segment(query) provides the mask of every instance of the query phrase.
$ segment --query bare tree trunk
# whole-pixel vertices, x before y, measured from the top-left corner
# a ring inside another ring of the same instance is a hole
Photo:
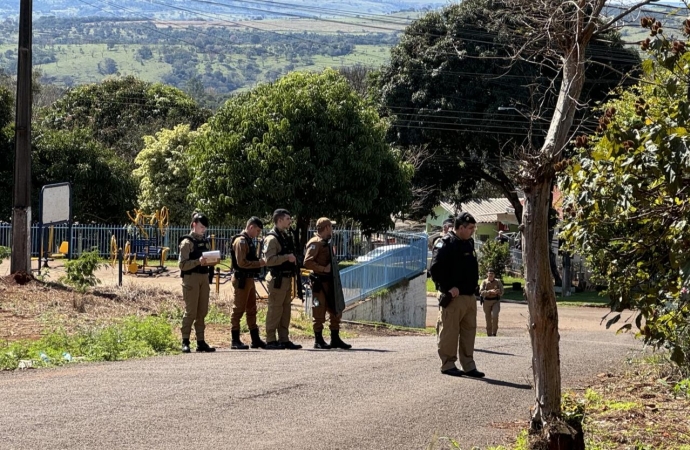
[[[551,281],[551,272],[548,254],[548,216],[551,182],[547,181],[534,186],[527,192],[523,220],[525,226],[523,234],[523,256],[525,263],[525,293],[528,301],[529,313],[529,329],[533,353],[532,366],[536,391],[536,404],[533,410],[533,428],[541,429],[542,423],[560,415],[561,376],[560,371],[558,316],[554,290]]]

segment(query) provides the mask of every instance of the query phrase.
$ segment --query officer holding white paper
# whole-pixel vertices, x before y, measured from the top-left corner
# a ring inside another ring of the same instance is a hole
[[[219,261],[209,259],[211,247],[205,235],[209,222],[207,217],[199,213],[194,213],[192,217],[191,230],[190,234],[181,237],[179,243],[179,267],[181,272],[183,293],[185,305],[185,313],[183,317],[181,330],[182,338],[182,353],[190,353],[190,337],[192,325],[194,326],[197,342],[196,352],[214,352],[215,348],[209,346],[205,341],[204,335],[205,327],[205,318],[208,312],[210,292],[209,281],[209,273],[213,273],[213,266]]]

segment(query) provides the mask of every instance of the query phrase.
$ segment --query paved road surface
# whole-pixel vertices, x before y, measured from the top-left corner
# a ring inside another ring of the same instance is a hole
[[[0,449],[130,448],[307,449],[423,449],[435,434],[457,438],[464,448],[501,443],[518,431],[505,425],[527,418],[532,401],[529,339],[523,327],[526,306],[506,304],[502,314],[504,335],[494,338],[478,337],[475,358],[480,369],[488,372],[485,380],[440,376],[434,336],[374,337],[354,339],[355,351],[221,351],[214,354],[194,354],[0,374]],[[561,356],[565,386],[575,386],[603,371],[617,367],[630,351],[641,347],[629,335],[618,336],[597,326],[602,310],[562,308]]]

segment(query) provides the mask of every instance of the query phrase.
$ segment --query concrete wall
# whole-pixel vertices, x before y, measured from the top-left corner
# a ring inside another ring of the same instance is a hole
[[[347,308],[343,313],[343,319],[353,321],[363,321],[380,322],[409,327],[424,328],[426,324],[426,272],[414,278],[406,281],[391,289],[383,295],[361,301]]]

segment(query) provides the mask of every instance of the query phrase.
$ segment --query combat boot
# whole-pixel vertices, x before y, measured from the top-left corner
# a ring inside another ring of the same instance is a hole
[[[284,349],[291,350],[297,350],[302,349],[302,345],[296,344],[288,340],[289,341],[283,342],[281,342],[281,343],[284,348]]]
[[[322,331],[315,331],[315,341],[314,348],[317,349],[330,349],[331,347],[324,340]]]
[[[332,348],[336,348],[348,350],[352,348],[352,346],[342,341],[339,336],[339,330],[331,330],[331,338],[330,347]]]
[[[213,347],[210,347],[204,340],[201,340],[197,341],[197,347],[196,351],[199,352],[214,352],[217,350]]]
[[[240,330],[231,330],[232,340],[231,345],[231,349],[234,349],[245,350],[249,348],[249,346],[243,343],[240,339]]]
[[[190,347],[190,340],[187,338],[183,338],[182,341],[182,347],[181,349],[182,353],[189,353],[191,352]]]
[[[259,329],[257,327],[256,329],[250,330],[251,340],[251,348],[260,348],[264,349],[266,346],[266,344],[260,337]]]
[[[285,348],[282,343],[281,343],[277,341],[271,341],[266,344],[265,349],[268,350],[284,350]]]

